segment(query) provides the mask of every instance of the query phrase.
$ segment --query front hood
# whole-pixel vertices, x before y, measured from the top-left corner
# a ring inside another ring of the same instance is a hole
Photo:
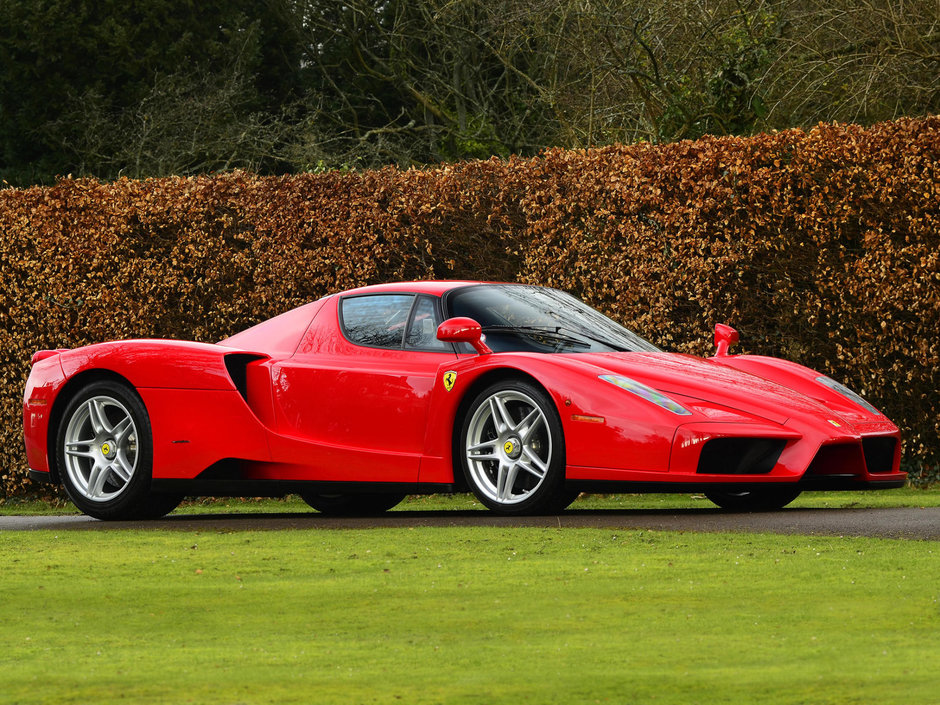
[[[644,353],[580,353],[577,357],[582,361],[615,374],[621,374],[668,394],[679,395],[713,403],[782,424],[792,417],[833,418],[833,412],[821,403],[795,390],[749,373],[736,370],[709,360],[687,355],[671,353]]]

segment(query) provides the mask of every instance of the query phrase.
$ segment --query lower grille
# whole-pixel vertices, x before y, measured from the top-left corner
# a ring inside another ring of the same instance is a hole
[[[856,476],[864,474],[863,458],[860,445],[856,442],[825,445],[820,448],[806,472],[805,476]]]
[[[894,458],[897,440],[891,437],[872,437],[862,439],[862,445],[867,469],[869,473],[889,473],[893,468]]]
[[[721,474],[748,475],[769,473],[774,468],[786,444],[784,439],[745,438],[718,438],[707,441],[702,450],[697,468],[697,474]]]

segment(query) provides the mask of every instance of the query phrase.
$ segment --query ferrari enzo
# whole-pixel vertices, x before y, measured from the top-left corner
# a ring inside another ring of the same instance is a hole
[[[295,492],[315,509],[332,514],[370,514],[390,509],[408,494],[471,490],[488,509],[506,515],[560,512],[582,492],[700,492],[725,510],[780,509],[805,490],[894,488],[902,485],[899,429],[870,403],[834,380],[795,363],[769,357],[728,354],[738,334],[726,325],[715,326],[716,356],[706,359],[663,351],[563,291],[529,285],[438,280],[371,286],[326,296],[214,344],[164,340],[126,340],[34,353],[24,396],[23,420],[31,478],[61,484],[80,510],[99,519],[154,518],[168,513],[186,496],[278,496]]]

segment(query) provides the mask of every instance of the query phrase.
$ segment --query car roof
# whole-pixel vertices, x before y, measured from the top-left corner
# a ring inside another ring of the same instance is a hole
[[[366,286],[342,292],[341,296],[357,295],[390,292],[403,292],[434,295],[439,296],[450,290],[464,286],[481,284],[485,282],[466,280],[432,280],[423,281],[399,282]]]

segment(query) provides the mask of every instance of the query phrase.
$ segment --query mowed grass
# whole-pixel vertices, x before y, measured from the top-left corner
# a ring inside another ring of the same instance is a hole
[[[157,530],[0,533],[0,703],[762,703],[938,703],[936,665],[940,660],[940,547],[937,542],[848,538],[573,529],[413,528],[218,533]]]
[[[904,488],[890,490],[833,492],[806,492],[788,506],[795,508],[859,508],[940,506],[940,485],[928,489]],[[716,509],[715,505],[701,494],[680,494],[645,494],[583,495],[570,506],[570,510],[638,511],[698,509]],[[284,499],[220,499],[210,498],[185,501],[174,513],[179,514],[257,513],[282,513],[313,512],[311,508],[296,496],[290,496]],[[485,511],[484,507],[470,494],[411,496],[391,511]],[[78,510],[69,501],[46,502],[8,499],[0,501],[0,515],[60,515],[79,514]]]

